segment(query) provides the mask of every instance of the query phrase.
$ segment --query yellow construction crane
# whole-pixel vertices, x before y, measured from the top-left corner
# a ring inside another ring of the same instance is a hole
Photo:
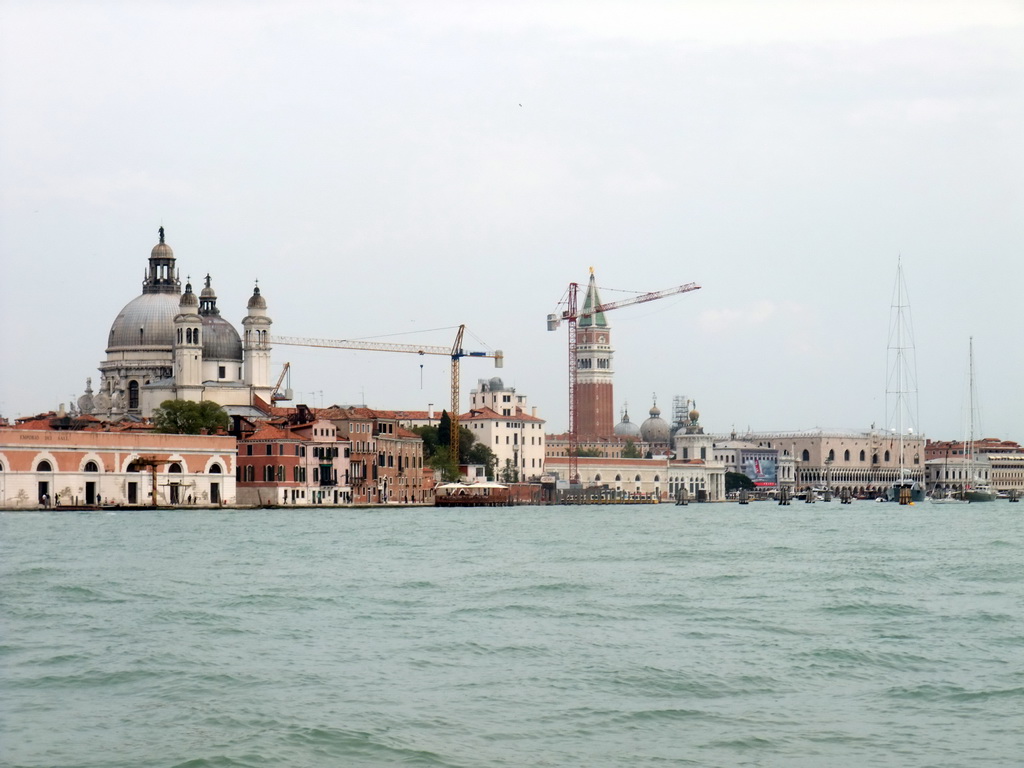
[[[353,340],[324,339],[284,336],[274,336],[271,342],[278,345],[346,349],[369,351],[412,353],[422,355],[443,355],[451,358],[451,410],[449,415],[451,424],[450,444],[451,456],[458,462],[460,395],[459,387],[460,369],[460,358],[465,357],[494,358],[496,368],[503,368],[503,353],[499,350],[489,352],[464,350],[462,346],[465,324],[459,326],[455,340],[451,348],[437,345],[419,345]]]

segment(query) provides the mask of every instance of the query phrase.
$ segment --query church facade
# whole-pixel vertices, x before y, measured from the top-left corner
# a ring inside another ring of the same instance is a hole
[[[221,316],[209,274],[198,297],[188,282],[182,291],[173,249],[165,242],[164,228],[159,228],[159,241],[151,250],[141,294],[124,306],[112,324],[107,338],[106,357],[100,364],[100,384],[94,393],[89,379],[85,393],[78,402],[80,412],[109,420],[149,418],[164,400],[212,401],[223,406],[251,406],[257,398],[269,403],[273,387],[270,381],[270,325],[266,302],[256,285],[242,322],[242,337],[231,323]]]

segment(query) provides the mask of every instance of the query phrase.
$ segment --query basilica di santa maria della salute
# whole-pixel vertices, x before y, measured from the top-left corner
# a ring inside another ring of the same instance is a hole
[[[257,398],[269,404],[272,388],[270,381],[270,325],[266,302],[257,285],[248,303],[241,338],[233,325],[221,315],[209,274],[198,297],[187,282],[183,293],[172,248],[165,242],[164,227],[159,228],[159,241],[151,251],[141,294],[126,304],[114,320],[109,333],[105,359],[99,366],[101,377],[98,389],[94,392],[90,381],[78,404],[80,412],[106,419],[147,418],[166,400],[208,400],[229,408],[249,408]]]

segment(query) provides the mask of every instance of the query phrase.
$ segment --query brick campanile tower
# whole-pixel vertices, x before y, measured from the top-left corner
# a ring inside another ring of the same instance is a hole
[[[612,350],[608,325],[603,312],[579,320],[577,326],[577,436],[582,439],[613,436],[614,430]],[[581,314],[601,304],[592,268],[587,291]]]

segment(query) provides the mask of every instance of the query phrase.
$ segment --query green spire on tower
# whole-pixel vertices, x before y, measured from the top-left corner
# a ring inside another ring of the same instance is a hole
[[[595,280],[593,266],[590,269],[590,276],[587,291],[582,310],[579,314],[583,315],[578,322],[578,327],[608,327],[603,311],[592,315],[586,314],[594,308],[600,306],[601,302]]]

